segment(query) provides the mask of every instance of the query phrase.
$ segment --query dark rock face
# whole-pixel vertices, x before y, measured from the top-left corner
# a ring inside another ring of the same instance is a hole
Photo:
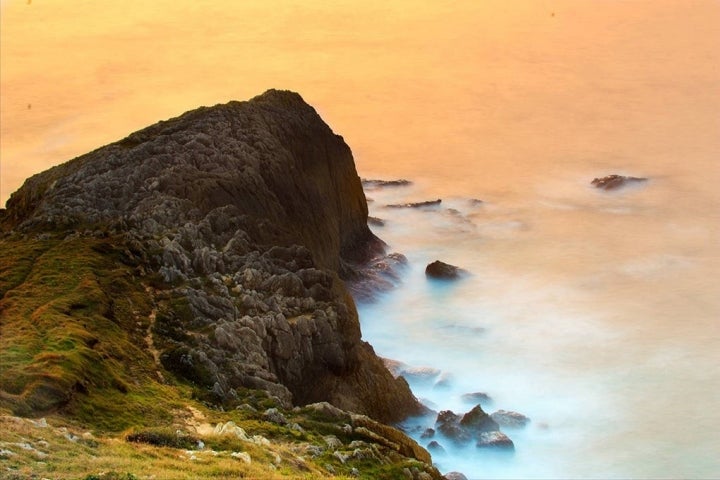
[[[427,277],[445,280],[452,280],[460,278],[462,271],[459,267],[455,266],[437,260],[427,265],[425,272]]]
[[[367,228],[367,205],[349,148],[296,93],[271,90],[249,101],[201,108],[132,134],[121,140],[32,177],[11,197],[1,221],[3,229],[24,232],[60,232],[106,231],[126,235],[129,253],[142,271],[156,271],[168,285],[152,293],[173,307],[159,313],[154,331],[163,367],[205,388],[221,401],[231,399],[237,386],[267,390],[283,404],[323,401],[386,421],[393,421],[420,410],[404,379],[393,379],[369,345],[362,341],[354,304],[341,278],[351,278],[367,260],[381,256],[385,245]]]
[[[375,217],[368,217],[368,225],[379,227],[381,227],[385,226],[385,221],[382,219]]]
[[[30,178],[8,201],[6,220],[21,229],[41,224],[80,226],[89,223],[124,221],[149,233],[207,219],[211,233],[222,233],[225,241],[242,226],[248,226],[247,235],[256,242],[272,245],[302,244],[311,251],[318,266],[339,271],[341,262],[361,259],[375,239],[367,227],[367,205],[349,148],[296,93],[271,90],[249,101],[200,108],[173,119],[157,123],[122,140]]]
[[[607,190],[615,190],[632,183],[638,183],[647,181],[649,179],[641,177],[623,176],[614,174],[603,177],[593,179],[591,184],[597,188]]]

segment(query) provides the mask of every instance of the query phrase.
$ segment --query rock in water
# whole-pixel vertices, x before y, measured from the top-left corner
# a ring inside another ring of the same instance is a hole
[[[431,452],[438,454],[446,453],[446,452],[443,446],[436,441],[434,440],[430,442],[429,442],[426,448]]]
[[[403,179],[392,180],[370,179],[362,179],[362,184],[364,188],[369,189],[376,189],[388,187],[397,187],[408,186],[412,184],[409,180]]]
[[[462,394],[461,399],[465,402],[475,404],[483,404],[487,405],[492,403],[492,398],[487,394],[483,392],[474,392],[470,393]]]
[[[426,201],[416,202],[400,204],[391,204],[385,206],[391,208],[414,208],[433,207],[441,204],[442,200],[437,198],[436,200],[432,200]]]
[[[201,108],[145,128],[121,140],[29,178],[11,197],[0,221],[5,232],[63,235],[107,235],[124,241],[123,260],[136,265],[139,272],[157,272],[167,283],[157,292],[171,308],[159,316],[153,332],[162,366],[223,400],[232,399],[237,386],[265,390],[283,404],[327,401],[344,409],[365,414],[384,421],[396,421],[421,409],[404,380],[393,378],[368,344],[362,341],[356,309],[341,278],[349,276],[365,261],[382,254],[384,244],[367,227],[367,205],[350,149],[295,92],[271,90],[251,100]],[[53,383],[49,377],[42,388],[58,390],[57,398],[65,402],[75,386]]]
[[[514,450],[514,444],[511,439],[501,432],[497,431],[493,431],[489,432],[485,432],[481,433],[476,443],[477,448],[488,448],[506,450]]]
[[[499,430],[499,425],[487,413],[483,411],[480,405],[476,405],[475,407],[464,415],[460,421],[460,425],[474,434],[482,432],[496,431]]]
[[[438,413],[436,420],[435,427],[437,431],[441,433],[458,445],[469,442],[471,438],[471,434],[460,425],[461,417],[453,412],[448,410],[445,410]]]
[[[501,410],[498,410],[490,415],[493,420],[502,427],[515,428],[523,428],[530,422],[530,418],[517,412]]]
[[[603,177],[593,179],[591,184],[597,188],[608,190],[613,190],[618,189],[631,183],[638,183],[647,181],[649,179],[641,177],[623,176],[614,174]]]
[[[468,480],[466,476],[463,473],[454,471],[452,472],[446,473],[444,476],[446,480]]]
[[[448,264],[438,260],[437,260],[427,265],[425,272],[426,276],[432,278],[446,280],[452,280],[460,278],[462,271],[459,267]]]

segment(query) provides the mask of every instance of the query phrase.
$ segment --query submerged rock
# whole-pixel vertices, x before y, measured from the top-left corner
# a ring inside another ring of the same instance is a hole
[[[432,382],[442,374],[441,370],[427,366],[419,366],[417,367],[409,367],[401,370],[400,375],[411,381],[427,383],[428,382]]]
[[[402,377],[411,382],[427,384],[436,382],[439,377],[445,378],[443,372],[436,368],[428,366],[412,366],[396,360],[385,358],[381,359],[390,372],[396,377]]]
[[[621,175],[614,174],[603,177],[593,179],[591,184],[597,188],[607,190],[613,190],[618,189],[631,183],[638,183],[647,181],[649,179],[642,177],[623,176]]]
[[[364,188],[369,189],[374,189],[388,187],[393,187],[408,186],[412,184],[412,182],[408,180],[404,179],[391,180],[369,179],[362,179],[362,184]]]
[[[381,359],[386,368],[390,371],[393,376],[397,377],[401,375],[401,373],[404,369],[409,367],[407,364],[398,360],[382,357]]]
[[[429,442],[427,446],[427,448],[430,452],[435,453],[441,454],[446,452],[443,446],[436,441],[434,440],[430,442]]]
[[[510,438],[500,431],[491,431],[489,432],[484,432],[479,435],[476,445],[479,448],[489,448],[507,450],[514,450],[514,444]]]
[[[470,393],[462,394],[461,398],[464,402],[471,403],[474,405],[480,404],[483,405],[487,405],[492,403],[492,398],[487,394],[483,392],[474,392]]]
[[[448,480],[468,480],[468,479],[465,475],[460,472],[453,471],[448,473],[444,474],[445,479]]]
[[[463,270],[456,266],[451,265],[438,260],[437,260],[427,265],[425,272],[426,276],[434,279],[451,280],[459,279]]]
[[[452,374],[448,372],[442,372],[441,374],[433,386],[433,390],[441,390],[445,389],[445,390],[450,388],[454,378]]]
[[[400,204],[391,204],[385,206],[391,208],[419,208],[436,206],[441,204],[442,200],[440,198],[435,200],[425,201],[419,202],[415,202]]]
[[[490,415],[495,422],[502,427],[515,428],[523,428],[530,422],[530,418],[517,412],[501,410],[498,410]]]

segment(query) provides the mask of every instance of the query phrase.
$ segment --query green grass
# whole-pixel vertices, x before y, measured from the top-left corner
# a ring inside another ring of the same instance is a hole
[[[237,445],[229,445],[231,449],[219,449],[206,447],[201,450],[185,449],[183,445],[167,446],[125,441],[121,436],[92,436],[74,427],[57,427],[51,421],[49,426],[42,428],[34,426],[26,420],[0,414],[0,449],[12,451],[12,455],[0,456],[0,477],[9,479],[50,478],[59,480],[82,479],[88,480],[171,479],[239,479],[270,480],[289,479],[318,480],[324,478],[348,480],[345,476],[332,476],[314,464],[308,463],[301,468],[285,459],[295,458],[286,445],[272,445],[272,455],[269,450],[246,442],[239,449]],[[250,464],[233,457],[232,452],[246,452],[252,460]],[[270,465],[276,454],[284,460],[276,467]],[[19,447],[21,443],[30,449]]]
[[[152,311],[157,311],[154,342],[162,348],[164,338],[184,339],[180,320],[190,314],[186,300],[168,295],[153,296],[153,289],[146,285],[162,286],[150,276],[139,277],[119,238],[74,237],[70,238],[31,239],[16,237],[0,239],[0,451],[11,450],[12,454],[0,454],[0,475],[4,478],[27,478],[31,475],[61,479],[181,479],[208,478],[297,479],[348,478],[353,468],[360,470],[360,479],[404,479],[402,469],[416,464],[392,452],[385,452],[392,462],[353,459],[344,464],[329,451],[316,458],[299,458],[308,446],[325,447],[324,435],[336,435],[346,446],[353,440],[368,440],[343,430],[344,421],[329,420],[310,408],[283,412],[290,423],[282,426],[265,421],[261,412],[276,405],[266,392],[237,388],[238,404],[250,403],[258,412],[235,410],[233,405],[208,407],[204,388],[177,379],[155,362],[146,342]],[[272,441],[270,445],[258,445],[230,435],[213,435],[214,424],[233,421],[251,436],[259,435]],[[47,418],[50,427],[38,427],[14,415]],[[230,455],[236,451],[251,455],[250,465]],[[301,425],[303,432],[290,427],[294,423]],[[196,451],[199,439],[206,447]],[[19,444],[32,444],[32,450],[25,449]]]
[[[38,415],[59,411],[76,417],[85,424],[101,430],[120,431],[132,425],[154,423],[168,419],[167,407],[182,403],[182,389],[168,387],[157,382],[153,358],[143,347],[152,300],[129,266],[118,261],[120,246],[116,246],[113,239],[81,238],[66,240],[0,240],[0,288],[3,294],[0,300],[0,369],[3,373],[0,383],[0,403],[17,414]]]

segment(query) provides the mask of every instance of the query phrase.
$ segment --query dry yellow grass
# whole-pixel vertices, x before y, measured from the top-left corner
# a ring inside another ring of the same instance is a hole
[[[87,479],[101,478],[173,480],[206,478],[219,479],[234,479],[241,478],[267,480],[296,478],[307,480],[325,478],[345,479],[325,472],[311,462],[302,461],[294,450],[292,444],[275,443],[262,447],[249,443],[242,444],[242,451],[250,456],[251,463],[232,456],[235,451],[206,448],[195,450],[180,449],[127,442],[120,436],[97,437],[76,427],[60,426],[52,421],[24,419],[6,414],[0,417],[0,478],[12,479],[16,478]]]

